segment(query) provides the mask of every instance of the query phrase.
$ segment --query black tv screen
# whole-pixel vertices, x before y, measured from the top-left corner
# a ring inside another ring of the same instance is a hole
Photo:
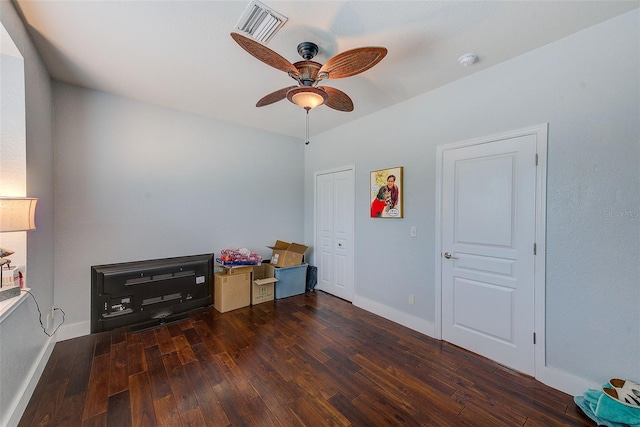
[[[165,323],[185,317],[186,312],[195,308],[212,305],[212,286],[214,254],[197,255],[91,266],[91,290],[92,296],[91,319],[91,333],[102,332],[125,326],[135,326],[135,329],[141,329]]]

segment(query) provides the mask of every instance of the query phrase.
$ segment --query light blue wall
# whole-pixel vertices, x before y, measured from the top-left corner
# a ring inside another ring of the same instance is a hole
[[[27,283],[43,309],[48,310],[53,304],[53,270],[54,248],[53,221],[53,188],[52,99],[50,78],[39,57],[12,3],[2,0],[0,4],[0,19],[24,58],[26,138],[26,191],[28,195],[39,199],[36,214],[36,230],[27,233],[27,258],[28,266]],[[0,323],[0,425],[12,425],[16,424],[39,377],[38,369],[42,369],[53,342],[43,332],[38,321],[38,313],[33,299],[27,297],[13,312]],[[21,398],[26,394],[26,400]]]
[[[62,328],[58,339],[89,333],[90,307],[90,267],[94,265],[206,253],[220,253],[220,249],[246,247],[266,257],[271,254],[267,246],[278,240],[303,241],[303,190],[304,146],[299,139],[265,132],[56,82],[54,86],[55,136],[55,233],[56,239],[55,302],[67,312],[67,325]]]
[[[355,279],[356,299],[368,299],[383,314],[393,318],[414,317],[416,325],[435,322],[435,228],[436,146],[549,122],[547,208],[546,346],[548,367],[597,385],[614,376],[637,378],[640,372],[640,167],[640,16],[637,10],[501,64],[329,132],[314,137],[305,154],[305,241],[313,243],[313,172],[354,164],[356,168],[356,206]],[[369,171],[404,165],[404,220],[377,220],[368,218]],[[417,226],[418,238],[410,238],[410,226]],[[415,294],[415,305],[408,305],[408,294]]]

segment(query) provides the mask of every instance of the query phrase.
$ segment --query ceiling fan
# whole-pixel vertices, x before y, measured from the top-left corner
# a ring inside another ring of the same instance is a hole
[[[338,89],[326,86],[317,86],[321,81],[327,79],[338,79],[353,76],[363,72],[374,66],[386,56],[388,50],[383,47],[362,47],[343,52],[331,58],[323,65],[311,60],[318,52],[318,46],[311,42],[303,42],[298,45],[297,50],[303,60],[293,64],[277,53],[254,40],[237,33],[231,33],[231,37],[250,54],[268,65],[285,72],[297,82],[297,86],[290,86],[280,89],[265,96],[257,102],[256,107],[260,107],[272,104],[285,98],[308,111],[322,104],[335,110],[347,112],[353,111],[354,105],[350,97]]]

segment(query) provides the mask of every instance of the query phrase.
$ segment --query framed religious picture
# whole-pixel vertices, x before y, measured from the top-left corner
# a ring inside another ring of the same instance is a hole
[[[403,167],[395,167],[391,168],[372,171],[370,175],[370,218],[403,218]]]

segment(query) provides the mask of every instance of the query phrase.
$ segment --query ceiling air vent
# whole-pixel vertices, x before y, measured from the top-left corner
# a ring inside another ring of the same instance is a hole
[[[252,0],[242,16],[236,26],[236,30],[244,35],[264,44],[266,44],[271,38],[286,22],[287,18],[262,4],[256,0]]]

